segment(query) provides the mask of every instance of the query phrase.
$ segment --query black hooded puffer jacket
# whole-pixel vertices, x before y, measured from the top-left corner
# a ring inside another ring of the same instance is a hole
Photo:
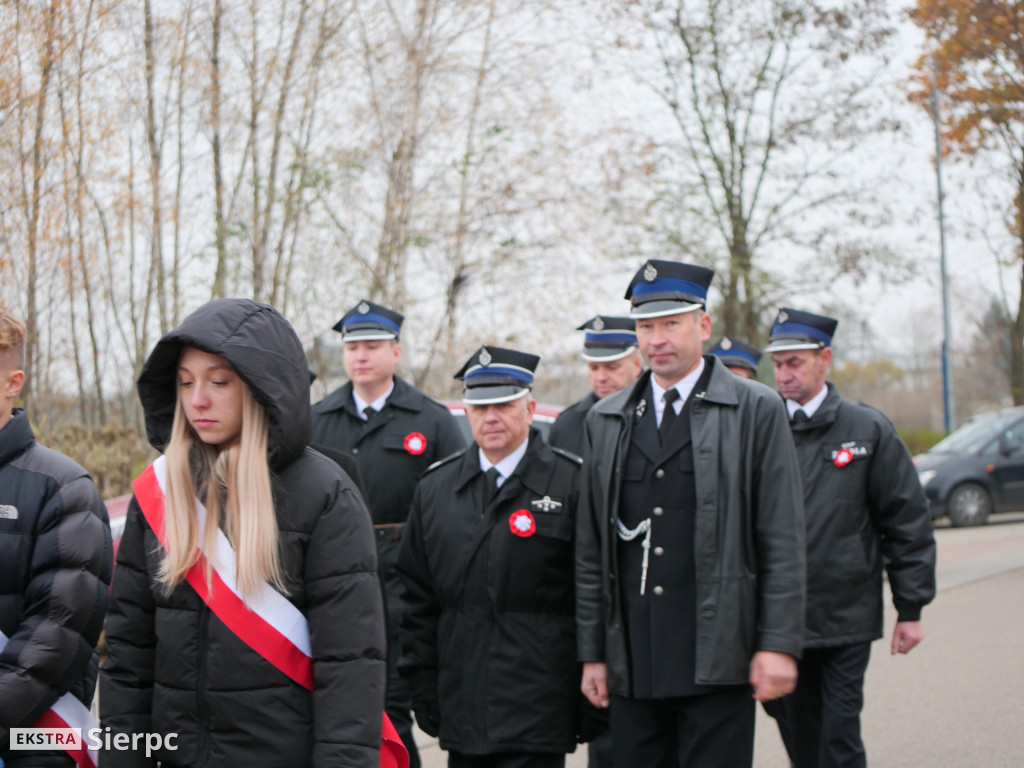
[[[302,347],[293,329],[273,308],[249,300],[225,299],[205,304],[159,342],[145,364],[138,385],[151,443],[162,450],[169,438],[177,392],[177,364],[182,347],[190,346],[225,357],[269,413],[269,457],[288,599],[308,618],[315,682],[312,693],[290,679],[233,634],[186,583],[165,596],[156,580],[162,549],[133,498],[119,551],[107,624],[109,656],[101,671],[101,725],[113,733],[178,733],[173,750],[165,748],[146,758],[145,749],[103,752],[103,768],[162,765],[167,766],[319,766],[371,768],[378,765],[385,678],[385,633],[370,516],[351,482],[333,462],[307,447],[310,434],[309,373]]]

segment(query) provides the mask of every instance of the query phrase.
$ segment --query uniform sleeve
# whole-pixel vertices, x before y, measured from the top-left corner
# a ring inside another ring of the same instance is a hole
[[[797,455],[782,400],[774,397],[758,398],[751,457],[754,462],[752,500],[755,507],[754,534],[757,551],[758,587],[758,633],[757,650],[783,652],[799,659],[802,651],[806,603],[806,543],[802,486]]]
[[[603,611],[602,606],[602,559],[601,526],[607,515],[601,487],[601,479],[595,469],[595,463],[591,458],[594,452],[592,429],[592,419],[588,417],[584,425],[584,458],[581,474],[576,517],[575,567],[577,623],[577,648],[579,661],[601,661],[605,659]]]
[[[867,491],[869,507],[885,560],[894,603],[900,621],[916,621],[920,619],[921,609],[934,598],[936,587],[935,579],[936,549],[931,518],[918,476],[909,453],[889,420],[881,416],[880,432],[872,458]]]
[[[89,704],[95,679],[95,648],[103,625],[112,563],[111,537],[105,506],[90,477],[76,466],[77,474],[58,486],[56,478],[49,478],[51,493],[40,508],[24,597],[24,612],[0,658],[0,735],[6,744],[7,728],[31,726],[65,692],[87,687],[84,703]]]
[[[435,593],[431,571],[424,541],[423,520],[424,486],[422,482],[417,488],[398,556],[397,571],[405,588],[401,638],[400,672],[409,682],[414,705],[437,707],[438,627],[440,608]]]
[[[107,656],[100,673],[100,706],[101,726],[111,729],[111,734],[151,732],[151,720],[156,639],[154,628],[155,609],[145,550],[145,535],[148,525],[142,515],[137,500],[133,497],[129,506],[124,530],[119,547],[106,626]],[[109,750],[102,755],[103,768],[132,768],[157,765],[155,758],[146,759],[144,750]]]
[[[374,768],[378,765],[386,678],[386,646],[381,589],[377,573],[376,551],[369,514],[355,491],[340,486],[312,530],[306,555],[304,574],[308,599],[307,615],[314,666],[314,738],[311,766],[339,768]]]

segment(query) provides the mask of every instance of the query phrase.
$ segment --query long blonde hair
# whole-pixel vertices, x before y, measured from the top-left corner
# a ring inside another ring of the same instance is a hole
[[[220,451],[197,438],[188,422],[178,394],[170,438],[165,453],[167,467],[165,505],[166,553],[157,577],[168,593],[176,587],[199,557],[200,536],[207,557],[206,582],[210,584],[218,528],[222,526],[236,553],[236,581],[243,598],[255,597],[266,582],[285,592],[279,552],[279,536],[267,459],[268,415],[243,381],[242,430],[238,441]],[[195,498],[204,493],[207,516],[204,530],[200,532]]]

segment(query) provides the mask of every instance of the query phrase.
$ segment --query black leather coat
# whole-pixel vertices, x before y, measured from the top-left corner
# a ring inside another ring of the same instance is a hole
[[[748,680],[750,659],[757,650],[779,651],[798,657],[802,647],[805,591],[804,524],[799,473],[785,410],[777,394],[763,385],[735,377],[715,356],[705,356],[706,363],[713,366],[706,391],[692,393],[691,422],[697,502],[694,546],[697,615],[688,618],[696,624],[696,682],[704,684],[743,684]],[[606,662],[610,689],[618,695],[631,696],[631,684],[617,579],[619,575],[616,550],[621,474],[638,410],[654,407],[643,400],[651,373],[646,371],[633,386],[601,400],[591,410],[586,423],[587,458],[582,477],[576,561],[579,659]]]

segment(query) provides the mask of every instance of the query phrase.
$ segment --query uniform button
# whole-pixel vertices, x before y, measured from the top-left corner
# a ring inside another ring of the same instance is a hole
[[[351,451],[353,455],[355,455],[359,453],[359,449],[357,448],[353,448],[352,451]]]
[[[653,514],[656,516],[662,516],[664,511],[662,507],[658,506],[657,506],[653,508]]]
[[[656,596],[660,596],[663,595],[664,591],[663,587],[659,586],[655,586],[653,590],[653,591]]]
[[[659,547],[655,547],[653,551],[656,556],[661,556],[665,553],[662,547],[658,546]]]
[[[655,473],[655,477],[659,479],[663,478],[665,474],[664,468],[663,470],[659,468]]]

